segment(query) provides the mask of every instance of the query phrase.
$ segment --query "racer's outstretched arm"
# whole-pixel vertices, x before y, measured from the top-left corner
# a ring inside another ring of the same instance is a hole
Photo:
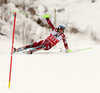
[[[49,18],[46,18],[48,24],[52,29],[53,31],[55,28],[53,24],[52,24]]]

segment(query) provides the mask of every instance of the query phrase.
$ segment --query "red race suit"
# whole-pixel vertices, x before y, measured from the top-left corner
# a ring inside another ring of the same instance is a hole
[[[68,46],[65,35],[63,34],[65,33],[60,33],[58,32],[58,28],[54,27],[54,26],[48,18],[47,22],[48,24],[52,29],[52,31],[48,37],[44,40],[42,40],[38,42],[33,43],[33,46],[36,47],[41,45],[45,45],[47,47],[43,50],[48,50],[52,48],[54,46],[61,40],[63,40],[64,45],[67,50],[68,48]]]

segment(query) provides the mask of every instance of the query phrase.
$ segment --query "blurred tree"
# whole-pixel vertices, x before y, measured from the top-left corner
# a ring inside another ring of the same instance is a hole
[[[7,3],[7,0],[0,0],[0,5],[1,7],[3,3]]]
[[[97,0],[92,0],[92,4],[93,3]]]

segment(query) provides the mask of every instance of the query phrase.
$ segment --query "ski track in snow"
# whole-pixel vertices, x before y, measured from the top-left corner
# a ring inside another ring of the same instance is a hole
[[[9,90],[8,87],[9,72],[10,62],[10,55],[0,55],[0,93],[99,93],[100,91],[100,54],[99,56],[100,50],[100,46],[96,46],[91,49],[92,50],[87,50],[71,53],[58,52],[60,51],[58,50],[43,51],[37,52],[31,55],[19,53],[14,54],[13,56],[12,73],[11,83],[11,87]]]

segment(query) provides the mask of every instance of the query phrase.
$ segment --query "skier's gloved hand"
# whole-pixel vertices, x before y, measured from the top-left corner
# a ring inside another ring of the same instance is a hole
[[[68,53],[73,52],[69,49],[66,49],[66,53]]]
[[[46,18],[46,20],[49,20],[49,18]]]

